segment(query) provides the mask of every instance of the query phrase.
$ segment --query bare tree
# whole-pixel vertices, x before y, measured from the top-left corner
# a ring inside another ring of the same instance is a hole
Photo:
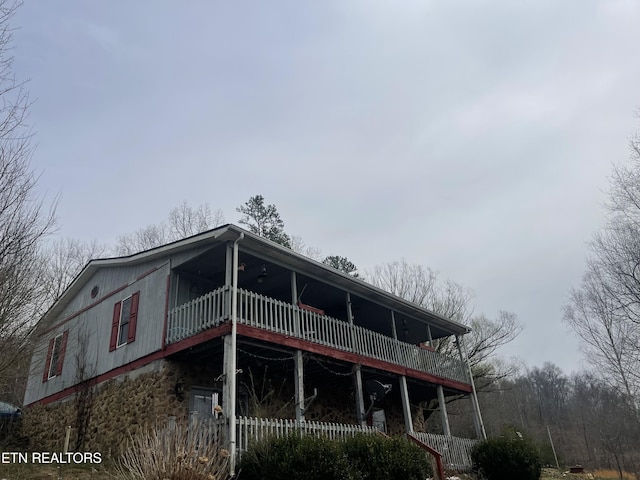
[[[522,330],[522,325],[518,322],[516,314],[502,311],[494,321],[483,315],[474,315],[472,305],[473,293],[453,281],[439,281],[437,273],[430,269],[401,260],[376,266],[366,277],[367,281],[380,288],[403,298],[445,317],[470,326],[472,330],[466,341],[470,362],[476,378],[486,380],[480,383],[485,386],[495,380],[513,372],[513,367],[493,360],[498,349],[516,338]],[[451,338],[443,338],[436,343],[436,349],[442,353],[457,355],[457,347]]]
[[[168,217],[169,235],[172,240],[176,240],[188,237],[205,231],[220,225],[224,222],[224,215],[220,209],[212,210],[208,204],[202,204],[195,208],[189,206],[185,200],[179,205],[171,210]]]
[[[602,230],[595,235],[591,243],[591,252],[581,286],[571,291],[569,304],[566,308],[564,318],[579,336],[587,359],[602,373],[604,379],[639,400],[640,390],[640,140],[636,136],[631,143],[632,156],[629,164],[615,167],[610,181],[611,185],[607,210],[607,222]]]
[[[323,257],[322,253],[320,249],[316,247],[306,245],[302,237],[295,235],[291,235],[291,249],[295,252],[317,261],[322,261]]]
[[[77,343],[75,358],[75,372],[76,391],[74,399],[75,420],[74,424],[76,435],[74,451],[84,451],[89,432],[89,428],[95,405],[95,391],[91,383],[91,379],[96,376],[95,363],[89,357],[89,334],[85,328],[78,330],[76,341]]]
[[[407,300],[420,306],[428,308],[430,306],[436,286],[437,274],[429,268],[426,268],[416,264],[410,264],[403,259],[401,260],[375,266],[372,272],[368,272],[366,276],[368,282],[375,286]]]
[[[12,73],[13,58],[8,54],[12,38],[11,19],[18,5],[9,1],[0,0],[0,225],[0,349],[3,353],[0,357],[0,378],[13,363],[15,358],[20,355],[25,346],[24,340],[41,309],[42,291],[37,281],[39,270],[37,253],[43,238],[52,232],[55,221],[54,206],[47,208],[36,192],[37,177],[30,166],[32,133],[25,124],[29,101],[24,82],[16,82]]]
[[[47,308],[59,298],[64,291],[90,260],[102,257],[108,254],[108,247],[95,241],[84,243],[77,239],[65,238],[58,238],[43,248],[41,255],[41,260],[43,267],[40,279],[43,286],[45,295],[44,304]]]
[[[203,204],[195,208],[183,201],[180,205],[171,209],[168,215],[168,220],[144,227],[132,233],[119,236],[114,251],[118,255],[130,255],[153,248],[197,234],[218,226],[224,222],[224,215],[220,209],[212,210],[208,204]]]

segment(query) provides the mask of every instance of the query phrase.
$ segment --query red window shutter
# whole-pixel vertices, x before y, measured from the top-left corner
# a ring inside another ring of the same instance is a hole
[[[64,331],[61,341],[60,351],[56,373],[57,377],[58,376],[62,374],[63,363],[66,351],[68,336],[69,331]]]
[[[45,367],[43,375],[43,382],[47,382],[49,375],[49,371],[51,364],[53,350],[55,341],[55,337],[51,339],[49,343],[47,356],[46,358]]]
[[[111,334],[109,347],[109,351],[114,351],[117,346],[118,334],[120,318],[121,306],[121,302],[117,302],[114,306],[114,310],[112,322]]]
[[[127,343],[131,343],[135,340],[136,332],[137,319],[139,299],[140,292],[138,291],[133,293],[131,299],[130,317],[129,322]]]

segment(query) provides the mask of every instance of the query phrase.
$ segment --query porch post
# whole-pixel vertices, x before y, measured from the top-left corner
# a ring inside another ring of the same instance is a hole
[[[233,242],[228,241],[226,245],[225,258],[225,286],[232,287],[233,277]]]
[[[296,350],[294,356],[294,377],[295,399],[295,407],[296,421],[301,422],[305,420],[304,413],[305,406],[304,389],[303,355],[301,350]]]
[[[409,397],[406,376],[402,375],[400,378],[401,396],[404,418],[405,428],[408,433],[413,432],[413,427]]]
[[[406,376],[402,375],[400,377],[400,386],[401,400],[403,411],[404,421],[405,425],[406,433],[413,432],[413,425],[410,404]],[[391,310],[391,317],[392,335],[394,340],[398,341],[397,335],[397,331],[395,319],[395,315],[393,310]]]
[[[357,421],[361,426],[366,426],[364,395],[362,378],[361,365],[357,364],[354,368],[354,381],[355,391],[356,409]],[[354,322],[350,293],[348,291],[346,295],[347,317],[350,325],[353,326]],[[353,335],[351,339],[352,348],[355,348],[355,343]]]
[[[427,324],[427,329],[428,343],[430,347],[433,347],[433,341],[431,329],[429,324]]]
[[[472,390],[470,397],[472,408],[474,424],[477,437],[486,440],[487,437],[480,410],[474,381],[466,347],[462,336],[456,335],[456,342],[461,360],[467,366],[469,378],[471,384]]]
[[[397,339],[397,330],[396,326],[395,317],[393,310],[391,310],[391,317],[392,323],[391,321],[392,331],[392,336],[396,341]]]
[[[363,383],[362,381],[361,364],[354,365],[354,378],[356,406],[357,421],[359,425],[366,426],[367,423],[364,399]]]
[[[225,257],[225,286],[228,293],[231,290],[233,282],[233,242],[228,241],[226,246]],[[224,298],[224,303],[225,307],[224,314],[225,318],[230,319],[231,315],[230,297],[227,293]]]
[[[442,424],[444,435],[451,436],[450,426],[449,424],[446,403],[442,385],[437,385],[438,404],[440,411]]]
[[[298,304],[297,277],[296,272],[292,270],[291,275],[291,292],[292,298],[291,302],[293,306],[293,319],[294,323],[293,328],[293,332],[295,336],[301,337],[302,327],[301,329],[299,311],[297,306]]]

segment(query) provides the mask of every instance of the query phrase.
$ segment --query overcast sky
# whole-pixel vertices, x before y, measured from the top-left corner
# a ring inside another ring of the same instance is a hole
[[[569,290],[581,281],[589,237],[603,223],[603,206],[611,165],[628,160],[628,141],[640,125],[636,114],[640,105],[640,3],[635,0],[435,1],[186,1],[27,1],[14,18],[15,70],[19,79],[29,77],[32,105],[29,123],[37,133],[33,167],[41,173],[39,189],[50,198],[59,193],[60,236],[113,243],[117,236],[165,219],[169,210],[185,200],[194,207],[205,202],[224,211],[226,222],[238,223],[235,208],[257,193],[277,205],[288,231],[328,254],[346,255],[362,270],[400,258],[429,267],[475,291],[476,312],[495,318],[500,310],[513,311],[526,326],[520,338],[502,351],[505,357],[517,356],[532,367],[551,360],[569,373],[582,364],[576,341],[561,319]]]

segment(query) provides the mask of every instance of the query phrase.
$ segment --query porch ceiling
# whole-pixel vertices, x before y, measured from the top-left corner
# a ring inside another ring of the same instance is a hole
[[[243,266],[238,276],[238,287],[284,302],[295,304],[291,284],[291,271],[297,271],[297,294],[300,302],[322,310],[329,316],[348,322],[346,291],[351,293],[351,305],[354,323],[392,337],[392,323],[391,310],[394,310],[398,339],[415,344],[428,340],[426,324],[430,325],[432,338],[438,338],[456,334],[463,334],[469,329],[454,322],[450,322],[415,305],[376,289],[370,285],[334,270],[327,272],[328,267],[314,263],[313,268],[309,268],[310,261],[282,263],[284,255],[272,257],[273,250],[264,248],[260,250],[247,249],[245,244],[239,252],[239,265]],[[219,244],[177,267],[176,271],[205,281],[217,286],[223,286],[225,275],[225,244]],[[289,256],[286,261],[295,260],[295,257]]]

